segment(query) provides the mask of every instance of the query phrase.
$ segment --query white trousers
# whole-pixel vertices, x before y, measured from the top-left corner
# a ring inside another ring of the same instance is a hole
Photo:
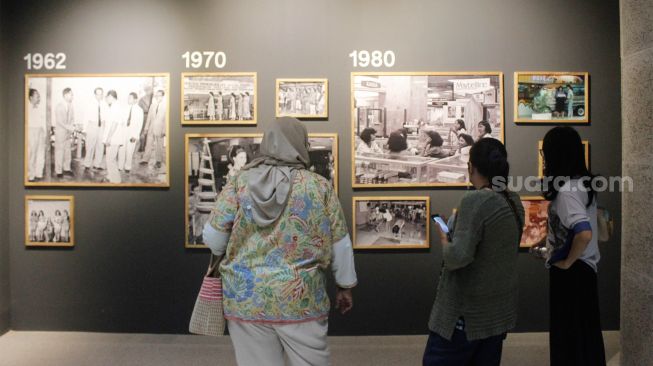
[[[285,366],[284,352],[289,362],[289,366],[330,366],[330,354],[327,341],[328,319],[292,324],[279,325],[228,321],[228,328],[235,350],[238,366]]]

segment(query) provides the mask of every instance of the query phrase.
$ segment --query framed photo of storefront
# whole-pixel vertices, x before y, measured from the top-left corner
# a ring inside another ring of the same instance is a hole
[[[219,194],[230,176],[237,174],[244,166],[259,156],[263,134],[186,134],[185,139],[185,225],[186,229],[185,242],[185,248],[206,248],[202,236],[202,232],[204,225],[207,221]],[[311,160],[310,170],[322,176],[331,182],[337,193],[338,181],[338,134],[309,134],[309,152]]]
[[[498,72],[354,72],[351,74],[352,182],[353,188],[382,187],[463,187],[468,185],[468,171],[469,149],[474,142],[486,136],[504,141],[503,73]]]
[[[182,125],[255,125],[257,121],[257,72],[221,72],[219,73],[181,73],[181,117]]]
[[[430,201],[429,197],[353,197],[353,249],[416,249],[429,247],[429,229]]]
[[[169,73],[151,74],[31,74],[25,75],[25,140],[24,185],[29,186],[110,187],[169,187]]]
[[[543,155],[542,151],[543,141],[539,139],[538,144],[538,176],[543,178],[544,166]],[[584,147],[585,159],[586,168],[590,169],[591,165],[590,164],[590,144],[588,140],[583,140],[582,143]]]
[[[540,196],[522,196],[521,200],[525,213],[525,223],[520,243],[520,247],[524,248],[528,248],[541,243],[545,240],[547,236],[548,208],[550,201],[545,200]]]
[[[589,72],[557,72],[543,71],[541,72],[514,72],[514,118],[516,123],[589,123]]]
[[[288,116],[303,119],[324,119],[328,118],[328,80],[323,78],[321,79],[276,79],[276,90],[275,94],[276,108],[276,117],[281,117]]]
[[[67,196],[29,195],[25,197],[25,245],[32,247],[73,247],[75,243],[74,232],[74,196]]]

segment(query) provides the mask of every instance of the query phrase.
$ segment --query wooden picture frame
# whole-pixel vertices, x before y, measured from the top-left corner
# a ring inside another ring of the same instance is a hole
[[[258,105],[257,72],[183,72],[181,76],[180,117],[182,125],[256,125]],[[211,97],[214,101],[213,109],[209,108]],[[244,104],[250,105],[247,109]],[[215,90],[215,94],[211,95]]]
[[[538,177],[543,178],[543,157],[541,152],[543,144],[543,140],[539,140],[538,143]],[[586,166],[588,170],[591,168],[590,161],[591,163],[590,154],[590,145],[589,140],[581,140],[584,147],[585,159]]]
[[[363,250],[386,249],[425,249],[430,247],[430,196],[391,196],[383,197],[353,196],[352,201],[352,216],[353,248]],[[394,217],[389,221],[384,217],[383,208],[390,209],[394,204],[395,208],[401,215],[401,219],[405,222],[396,234],[394,230],[394,224],[398,222],[396,213],[389,213]],[[404,239],[403,228],[411,224],[413,228],[424,229],[424,232],[406,234],[408,238]],[[405,218],[405,212],[409,212],[410,218]],[[418,205],[426,207],[417,209],[413,206]],[[378,204],[379,212],[373,211]],[[402,209],[397,206],[407,206]],[[376,216],[370,220],[370,215]],[[369,231],[370,235],[363,232]],[[364,219],[361,215],[367,215]],[[379,231],[379,226],[383,226],[380,230]]]
[[[75,243],[75,226],[74,197],[67,195],[26,195],[25,200],[25,245],[28,247],[74,247]],[[68,213],[67,220],[65,214]]]
[[[275,115],[277,118],[282,117],[294,117],[300,119],[328,119],[328,79],[324,78],[276,78],[275,97]],[[296,90],[291,90],[287,95],[285,89],[293,84],[298,88],[311,89],[310,94],[307,98],[308,102],[296,98]],[[319,84],[322,91],[317,91],[317,95],[312,94],[314,88],[318,88]]]
[[[464,149],[462,131],[473,140],[481,137],[478,122],[489,120],[490,136],[505,141],[505,125],[503,72],[352,72],[351,76],[352,188],[468,187],[468,149]],[[390,138],[396,139],[402,129],[406,131],[403,139],[407,148],[400,152],[393,153],[383,147]],[[361,148],[362,141],[358,134],[367,128],[376,130],[375,138],[387,140],[373,146],[371,141],[366,150]],[[437,151],[421,146],[423,137],[428,135],[430,141],[435,141],[431,131],[437,132],[443,142]],[[416,104],[424,107],[413,108]],[[464,131],[455,126],[464,127]],[[462,126],[457,123],[462,119]]]
[[[24,186],[31,187],[102,187],[167,188],[170,184],[169,154],[170,78],[169,73],[134,73],[128,74],[25,74],[24,117]],[[130,145],[132,159],[121,163],[119,150]],[[143,120],[134,122],[130,131],[128,125],[133,110],[140,110]],[[57,119],[62,119],[69,128],[57,139]],[[117,97],[111,106],[106,102],[110,91],[115,91]],[[118,122],[112,133],[105,133],[106,127],[114,125],[113,118]],[[114,164],[109,165],[106,155],[116,153]],[[101,89],[101,101],[98,105],[94,95]],[[133,105],[127,104],[135,93],[137,102]],[[128,137],[129,133],[137,137],[133,142]],[[161,112],[165,113],[165,118],[156,118]],[[140,163],[147,153],[148,161]],[[56,149],[64,150],[59,157]],[[121,144],[121,138],[125,136],[125,142]],[[115,140],[115,149],[110,148]],[[98,121],[97,128],[94,121],[96,117]],[[136,131],[140,125],[141,133]],[[142,144],[144,151],[139,151]],[[133,170],[126,169],[130,165]]]
[[[590,92],[589,83],[589,72],[532,71],[519,71],[514,73],[514,123],[526,123],[537,124],[541,123],[572,124],[589,124],[589,113],[590,109],[589,96]],[[556,98],[556,91],[559,86],[563,88],[564,98]],[[569,92],[573,94],[572,105],[568,104]],[[568,115],[570,106],[571,107],[572,119]],[[571,87],[571,91],[568,91],[567,86]],[[572,118],[575,114],[578,118]]]
[[[548,219],[548,205],[551,203],[540,196],[521,196],[522,205],[524,206],[525,216],[524,226],[521,240],[520,241],[520,248],[529,248],[537,244],[546,239],[548,231],[547,223]]]
[[[256,157],[263,134],[257,133],[229,134],[209,133],[185,134],[184,154],[185,158],[184,172],[185,220],[185,237],[184,244],[185,248],[206,248],[201,237],[201,232],[216,198],[225,182],[226,176],[235,167],[234,174],[246,163]],[[309,141],[311,145],[309,152],[312,161],[311,170],[323,176],[332,182],[336,193],[338,192],[338,135],[334,133],[309,133]],[[328,140],[331,140],[331,149],[329,152]],[[222,146],[211,148],[215,143]],[[217,156],[213,151],[217,151]]]

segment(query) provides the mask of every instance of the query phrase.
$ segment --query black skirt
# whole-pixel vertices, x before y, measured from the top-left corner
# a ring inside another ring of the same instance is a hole
[[[565,270],[554,267],[550,268],[550,366],[606,366],[604,346],[601,329],[597,283],[597,274],[589,265],[578,259],[569,269]]]

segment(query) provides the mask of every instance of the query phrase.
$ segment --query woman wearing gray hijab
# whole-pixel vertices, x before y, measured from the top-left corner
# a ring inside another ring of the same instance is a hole
[[[310,165],[307,130],[296,118],[284,117],[273,122],[265,134],[260,147],[261,155],[228,180],[220,194],[203,234],[204,241],[216,256],[224,256],[220,266],[223,284],[224,311],[239,366],[271,366],[284,365],[284,352],[291,365],[329,365],[329,352],[326,338],[330,305],[326,290],[326,269],[331,266],[338,288],[336,302],[340,312],[344,314],[353,307],[351,290],[357,283],[351,242],[342,209],[333,187],[326,179],[308,170]]]

